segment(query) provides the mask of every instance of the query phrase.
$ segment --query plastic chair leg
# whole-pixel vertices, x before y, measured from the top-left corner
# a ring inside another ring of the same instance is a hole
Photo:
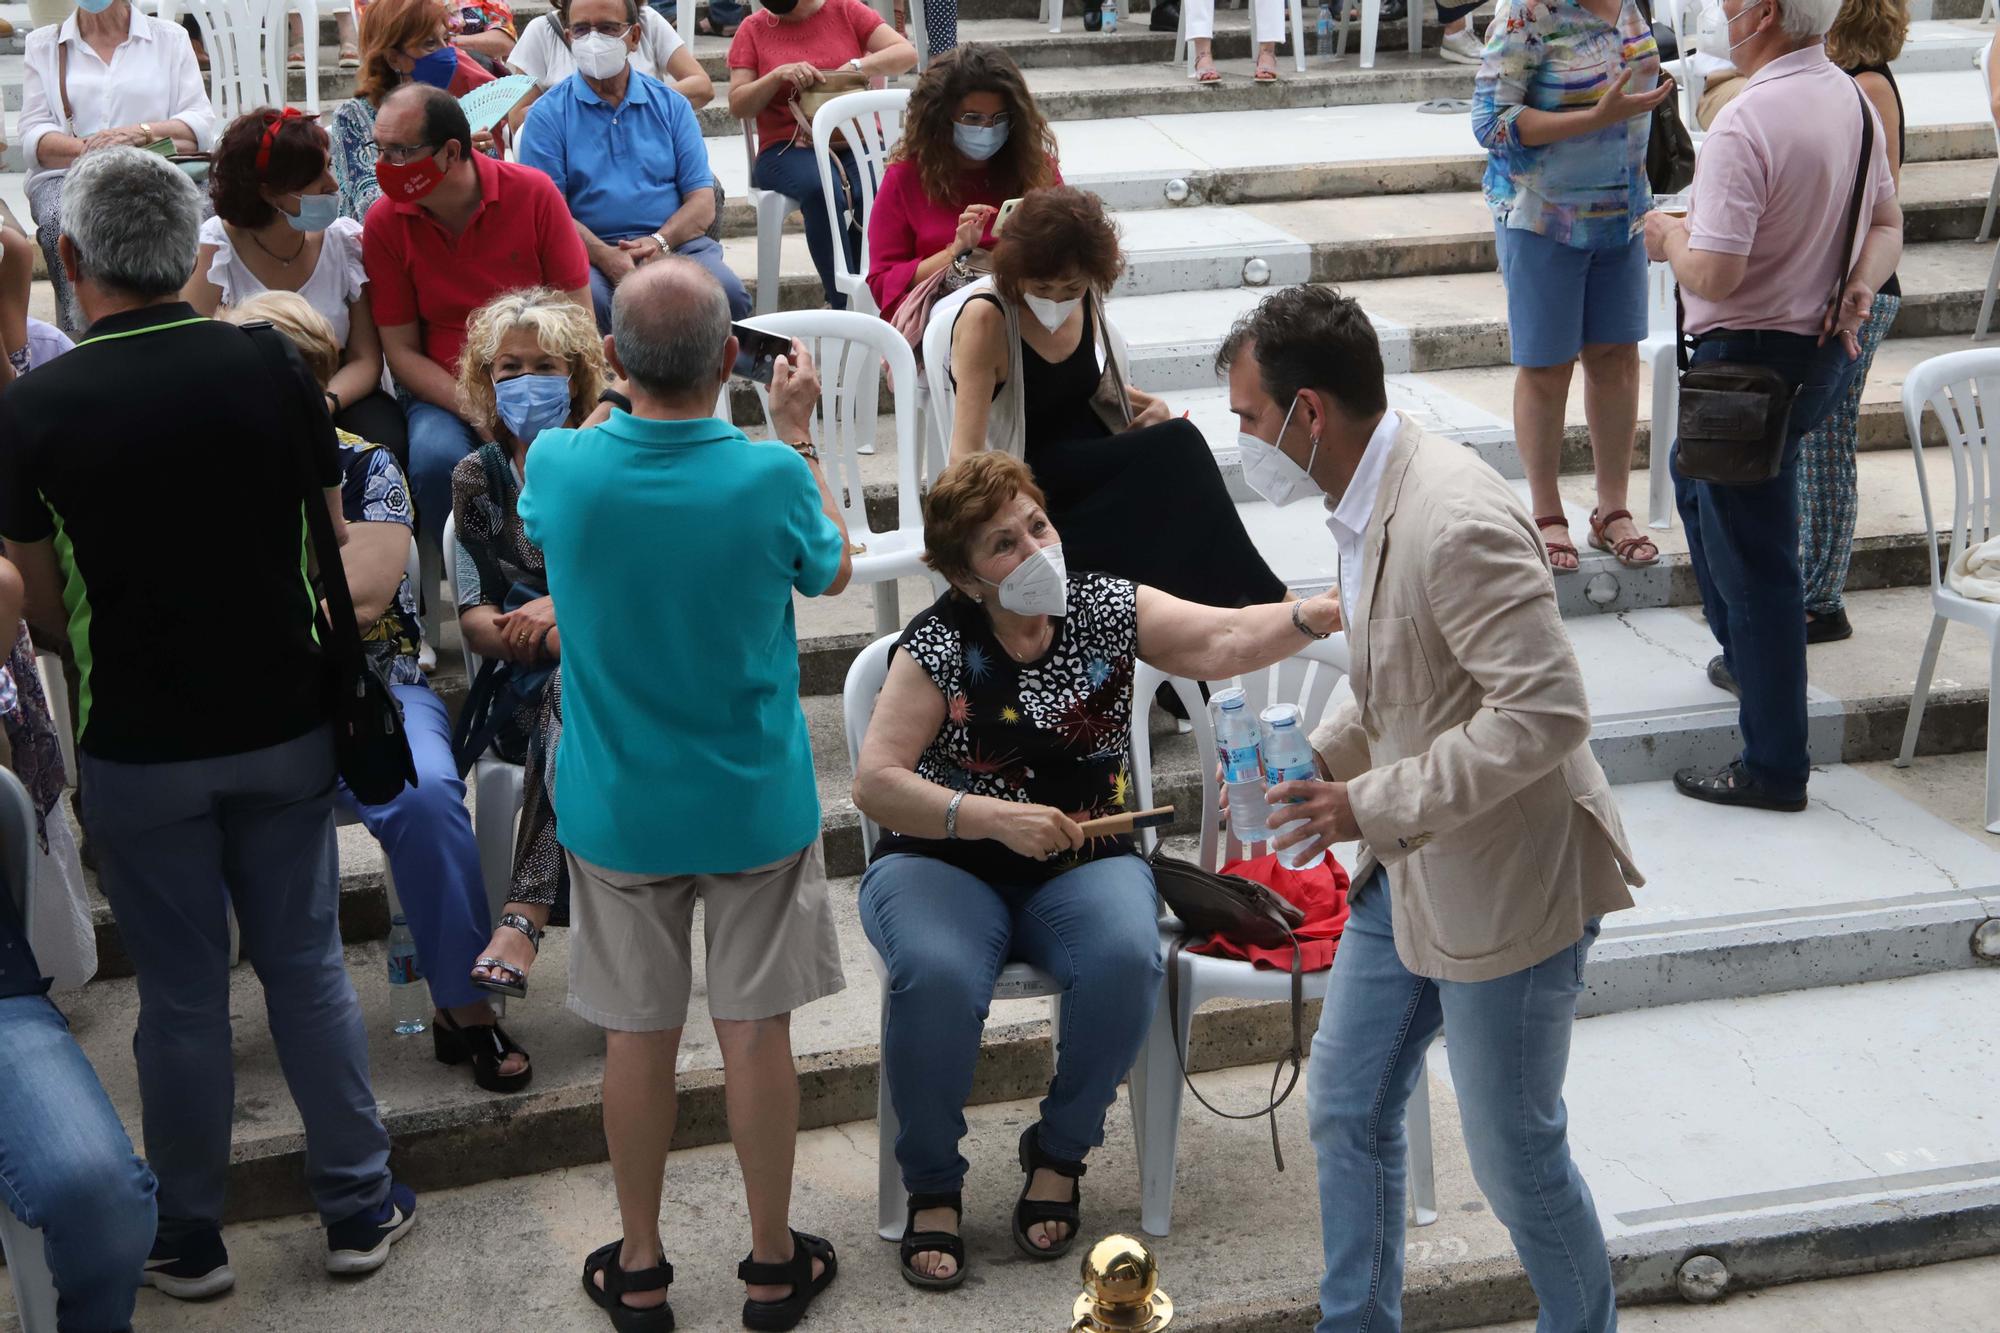
[[[1374,0],[1361,0],[1361,53],[1360,68],[1371,69],[1375,66],[1379,20],[1379,4]]]
[[[1989,237],[1996,211],[2000,206],[2000,165],[1996,165],[1980,227],[1976,239],[1981,242],[1986,241]]]
[[[1675,347],[1668,343],[1653,349],[1651,361],[1652,390],[1651,441],[1649,449],[1649,528],[1660,531],[1671,530],[1675,509],[1670,458],[1677,431],[1678,397],[1678,367]]]
[[[899,590],[894,580],[884,580],[873,585],[872,592],[877,636],[896,632],[901,626],[899,603]]]
[[[496,922],[510,896],[516,817],[522,804],[524,773],[518,768],[493,759],[482,759],[474,768],[475,839],[491,917]]]
[[[1995,686],[2000,686],[2000,634],[1991,640],[1989,683],[1989,711],[1986,777],[1986,797],[1985,810],[1986,830],[1990,833],[2000,832],[2000,693],[1995,693]]]
[[[1894,762],[1896,767],[1908,767],[1913,760],[1939,651],[1947,622],[1943,616],[1934,614],[1922,655],[1907,716],[1904,736],[1900,754]],[[1992,773],[1993,733],[1989,730],[1989,759],[1988,810],[1990,824],[1992,813]]]
[[[1307,64],[1305,30],[1303,26],[1302,0],[1290,0],[1290,30],[1296,70],[1300,75],[1307,72]]]
[[[759,314],[773,313],[778,309],[780,290],[781,235],[791,201],[786,196],[768,191],[758,199],[757,215],[758,262],[755,312]]]
[[[1152,1026],[1128,1080],[1138,1149],[1142,1196],[1141,1227],[1150,1235],[1164,1237],[1169,1234],[1175,1193],[1178,1138],[1184,1090],[1180,1071],[1186,1048],[1177,1048],[1164,985]],[[1183,969],[1181,1032],[1187,1033],[1192,1007],[1185,969]]]
[[[1433,1153],[1428,1062],[1427,1056],[1406,1112],[1409,1172],[1409,1207],[1413,1224],[1420,1227],[1434,1224],[1438,1219]]]
[[[1993,260],[1987,278],[1980,311],[1973,336],[1973,342],[1982,341],[1987,337],[1994,304],[1996,284],[2000,284],[2000,245],[1996,245]]]
[[[442,590],[443,572],[441,546],[433,539],[419,542],[419,568],[420,572],[421,626],[424,640],[435,651],[441,644],[442,607],[445,600]]]
[[[1422,3],[1412,3],[1407,6],[1407,51],[1413,57],[1419,56],[1422,50],[1425,7]]]
[[[896,1161],[894,1149],[900,1126],[893,1104],[887,1075],[885,1055],[878,1063],[878,1234],[884,1241],[901,1240],[907,1221],[899,1169]],[[882,978],[878,1043],[885,1049],[889,998],[886,976]]]
[[[21,1333],[56,1333],[57,1293],[46,1260],[43,1234],[37,1229],[31,1228],[4,1207],[0,1207],[0,1251],[4,1251],[8,1273],[11,1280]]]

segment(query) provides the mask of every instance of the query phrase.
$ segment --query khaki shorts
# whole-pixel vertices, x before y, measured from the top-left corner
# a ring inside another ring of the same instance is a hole
[[[691,937],[695,899],[704,901],[706,991],[711,1018],[745,1022],[783,1014],[843,989],[844,979],[818,839],[800,852],[769,865],[734,873],[660,876],[607,870],[567,853],[571,885],[568,1008],[598,1026],[617,1031],[660,1031],[685,1026],[693,980]]]

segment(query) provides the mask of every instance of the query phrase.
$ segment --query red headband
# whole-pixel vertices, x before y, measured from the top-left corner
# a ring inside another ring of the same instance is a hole
[[[288,105],[280,111],[267,111],[263,117],[265,127],[256,156],[255,165],[257,175],[261,178],[267,173],[271,148],[277,134],[286,122],[299,119],[316,119],[317,113],[303,113]]]

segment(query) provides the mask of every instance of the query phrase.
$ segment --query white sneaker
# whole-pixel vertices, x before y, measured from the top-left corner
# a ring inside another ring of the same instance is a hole
[[[1441,58],[1448,62],[1477,66],[1482,63],[1484,46],[1474,35],[1469,24],[1460,30],[1444,35],[1439,51]]]

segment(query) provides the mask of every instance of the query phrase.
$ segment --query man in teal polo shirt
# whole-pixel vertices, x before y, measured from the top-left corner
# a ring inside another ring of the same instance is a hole
[[[789,1011],[844,986],[826,889],[812,753],[801,708],[792,597],[838,594],[852,573],[847,533],[809,438],[818,381],[808,357],[779,358],[769,400],[777,440],[754,442],[710,412],[739,352],[722,287],[695,262],[669,256],[650,263],[617,288],[610,353],[630,397],[599,426],[543,432],[530,455],[519,509],[528,537],[545,553],[550,592],[563,615],[564,721],[554,794],[572,881],[569,1007],[607,1031],[603,1119],[625,1231],[585,1261],[585,1285],[601,1306],[649,1309],[664,1304],[669,1281],[658,1228],[665,1160],[674,1125],[674,1068],[691,985],[691,919],[696,898],[704,903],[707,999],[725,1064],[729,1126],[744,1176],[752,1230],[751,1255],[737,1271],[767,1327],[785,1327],[835,1275],[832,1246],[788,1227],[799,1096],[789,1037]]]
[[[566,29],[578,69],[535,103],[523,126],[518,160],[547,174],[564,196],[591,261],[591,296],[601,332],[609,330],[613,290],[639,266],[668,253],[694,259],[721,282],[736,319],[749,315],[752,303],[740,279],[726,265],[721,245],[707,233],[716,216],[717,191],[696,111],[682,94],[629,63],[641,37],[640,0],[570,0]]]

